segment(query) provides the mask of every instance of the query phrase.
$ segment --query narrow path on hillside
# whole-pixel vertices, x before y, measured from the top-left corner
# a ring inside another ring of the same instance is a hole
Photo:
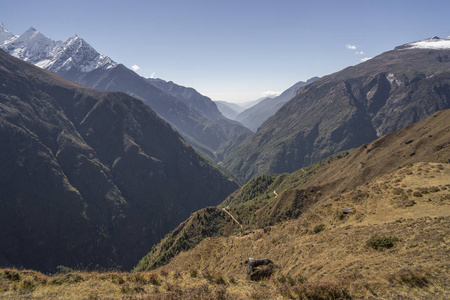
[[[273,192],[275,194],[275,198],[279,197],[278,196],[277,192],[276,191],[275,189]]]
[[[235,219],[233,215],[228,211],[227,210],[226,208],[222,208],[222,210],[226,212],[241,228],[242,230],[243,226],[236,220],[238,219]]]
[[[307,173],[304,169],[300,169],[304,172],[303,173],[307,174]]]

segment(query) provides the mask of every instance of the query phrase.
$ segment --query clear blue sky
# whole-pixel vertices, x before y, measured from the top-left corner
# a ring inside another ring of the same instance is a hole
[[[396,46],[436,35],[446,37],[450,35],[450,1],[400,1],[338,0],[322,1],[318,0],[302,1],[272,0],[244,1],[187,0],[179,1],[102,0],[52,1],[2,0],[0,7],[0,21],[13,33],[20,34],[32,26],[53,40],[63,40],[75,34],[83,38],[101,53],[109,55],[112,59],[129,67],[136,65],[141,68],[136,72],[145,77],[153,76],[192,87],[215,100],[239,102],[257,99],[266,91],[282,91],[298,81],[335,72],[350,65],[358,64],[362,58],[375,56]],[[352,45],[357,49],[348,49],[345,45]]]

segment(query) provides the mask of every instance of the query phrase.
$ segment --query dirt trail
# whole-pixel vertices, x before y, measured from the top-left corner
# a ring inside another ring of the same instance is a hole
[[[241,228],[242,230],[243,226],[236,220],[238,219],[235,219],[233,215],[228,211],[227,210],[226,208],[222,208],[222,210],[228,214]]]

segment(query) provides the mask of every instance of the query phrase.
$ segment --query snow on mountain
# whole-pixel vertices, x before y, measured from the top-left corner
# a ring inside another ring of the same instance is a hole
[[[54,41],[46,37],[35,29],[31,28],[16,38],[5,39],[4,43],[0,44],[0,48],[14,56],[31,63],[37,66],[57,74],[62,75],[69,71],[74,70],[84,73],[89,72],[97,68],[110,69],[118,64],[106,55],[101,55],[83,39],[75,35],[64,41]],[[0,32],[9,32],[1,25]],[[2,35],[0,35],[0,43],[1,39]]]
[[[55,43],[54,41],[46,37],[33,28],[30,28],[21,35],[15,39],[8,42],[1,46],[3,50],[7,52],[16,57],[29,62],[35,64],[41,60],[46,58],[51,48]]]
[[[450,37],[446,39],[444,39],[440,38],[436,36],[431,38],[407,44],[402,47],[402,49],[432,49],[437,50],[446,49],[450,49]]]
[[[0,25],[0,45],[2,45],[6,43],[8,43],[17,38],[17,36],[7,30],[1,22]]]

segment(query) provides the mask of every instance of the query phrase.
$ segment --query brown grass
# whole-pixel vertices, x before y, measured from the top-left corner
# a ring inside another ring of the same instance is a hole
[[[73,272],[65,274],[46,275],[33,271],[10,269],[0,270],[0,298],[7,299],[350,299],[450,299],[450,251],[448,247],[450,228],[450,164],[417,163],[402,168],[334,197],[324,196],[299,218],[267,228],[248,231],[238,236],[208,238],[191,250],[180,254],[169,264],[151,272],[128,273],[112,272]],[[251,282],[245,279],[247,266],[245,262],[249,257],[267,257],[275,263],[275,273],[271,278],[260,282]],[[395,239],[392,247],[376,249],[367,244],[374,237],[389,237]],[[354,207],[351,214],[340,214],[343,208]],[[413,196],[415,191],[421,191],[422,197]]]

